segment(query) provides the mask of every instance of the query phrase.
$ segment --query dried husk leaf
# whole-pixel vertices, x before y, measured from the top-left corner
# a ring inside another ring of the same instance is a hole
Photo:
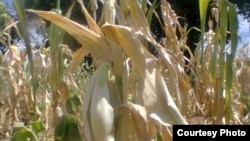
[[[147,116],[147,114],[145,108],[139,105],[128,102],[128,103],[121,106],[117,109],[117,118],[118,120],[116,132],[116,140],[123,141],[150,141],[151,139],[148,129]]]
[[[109,65],[105,63],[102,63],[97,69],[92,77],[89,85],[84,99],[83,118],[85,135],[88,140],[94,140],[101,141],[112,140],[111,129],[112,131],[113,121],[113,109],[111,105],[110,106],[110,101],[108,85],[108,81]]]

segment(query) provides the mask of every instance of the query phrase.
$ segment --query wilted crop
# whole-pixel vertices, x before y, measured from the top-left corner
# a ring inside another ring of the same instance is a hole
[[[0,77],[2,85],[7,87],[0,87],[4,93],[11,94],[1,99],[3,103],[1,113],[7,116],[1,116],[1,124],[7,128],[15,128],[8,124],[22,123],[13,132],[14,141],[18,138],[40,140],[50,139],[66,141],[71,139],[97,141],[108,140],[128,141],[161,140],[168,141],[172,139],[172,124],[194,124],[193,118],[202,117],[198,123],[209,124],[216,124],[241,123],[246,122],[244,107],[248,100],[246,93],[247,89],[243,84],[246,80],[242,78],[242,71],[248,69],[244,63],[236,62],[240,68],[236,76],[235,60],[237,41],[237,18],[235,6],[225,0],[213,2],[213,13],[208,21],[206,17],[209,0],[200,1],[201,39],[194,54],[189,51],[191,56],[187,61],[183,54],[183,50],[190,50],[186,44],[189,31],[182,27],[178,20],[178,15],[171,9],[171,5],[165,0],[155,1],[151,4],[145,0],[140,1],[130,0],[103,0],[102,5],[102,15],[100,19],[96,18],[96,0],[90,1],[93,14],[89,13],[82,1],[78,0],[72,4],[66,15],[61,15],[59,1],[56,10],[50,11],[29,10],[24,11],[24,7],[20,7],[20,1],[15,1],[19,13],[21,26],[25,26],[24,12],[31,13],[35,14],[51,23],[48,30],[50,44],[48,48],[44,48],[34,51],[30,45],[25,28],[21,31],[26,43],[26,50],[23,54],[16,50],[16,46],[8,44],[9,49],[1,61]],[[162,25],[166,36],[160,44],[154,39],[150,29],[151,19],[156,5],[161,5],[162,17],[163,21]],[[76,3],[82,7],[83,16],[86,20],[86,25],[82,25],[70,19],[70,14]],[[82,45],[75,53],[62,43],[66,31]],[[88,70],[83,69],[84,57],[89,54],[93,57],[93,67]],[[151,53],[148,48],[155,48],[157,54]],[[231,44],[229,52],[226,47],[228,39]],[[212,20],[216,21],[219,25],[211,25]],[[209,31],[205,30],[205,24],[209,24]],[[8,119],[12,121],[8,121],[5,126],[3,121]],[[186,73],[187,68],[191,73]],[[241,103],[240,98],[246,103]],[[226,38],[230,33],[230,39]],[[8,131],[6,135],[12,133]]]

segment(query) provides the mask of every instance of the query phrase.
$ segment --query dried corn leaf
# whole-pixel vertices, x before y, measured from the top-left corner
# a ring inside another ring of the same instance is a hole
[[[159,71],[154,69],[151,73],[147,72],[146,76],[145,87],[143,95],[146,109],[149,115],[154,115],[155,119],[156,120],[162,124],[162,125],[167,126],[174,124],[187,124],[186,120],[184,118],[181,114],[179,110],[176,106],[169,92],[168,88],[165,83]]]
[[[126,105],[121,106],[117,109],[118,119],[118,124],[116,132],[117,132],[116,136],[116,140],[123,141],[150,141],[151,139],[148,129],[147,119],[147,115],[145,110],[144,107],[141,106],[136,104],[129,103]]]
[[[99,26],[97,25],[95,21],[88,12],[85,6],[84,5],[82,0],[77,0],[80,5],[85,16],[89,26],[91,30],[92,30],[97,33],[101,33]]]
[[[141,34],[142,35],[147,37],[151,37],[149,26],[149,25],[145,16],[145,15],[140,7],[138,3],[138,1],[132,0],[128,0],[126,1],[130,11],[130,18],[133,30],[137,31],[135,32],[140,32]]]
[[[131,60],[135,68],[137,68],[141,75],[145,77],[146,61],[144,53],[144,49],[142,45],[136,37],[136,35],[132,32],[131,28],[123,26],[113,25],[109,25],[107,24],[103,26],[101,30],[105,33],[105,34],[110,35],[109,39],[113,40],[120,44],[120,45],[125,52],[128,57],[132,59]]]
[[[45,19],[50,21],[66,31],[70,34],[80,43],[81,43],[82,47],[86,48],[91,54],[101,60],[110,62],[112,57],[109,52],[110,52],[110,49],[104,37],[103,36],[96,33],[86,27],[75,22],[65,17],[54,12],[43,11],[29,10],[28,11],[36,14],[40,16]]]
[[[82,47],[73,53],[71,62],[68,68],[68,71],[71,72],[76,70],[80,65],[82,61],[82,58],[86,55],[87,55],[88,52],[87,52],[85,48]]]
[[[159,121],[157,116],[153,114],[151,114],[148,119],[150,124],[149,127],[149,129],[151,133],[153,136],[154,138],[157,134],[156,135],[157,131],[161,137],[163,141],[169,141],[173,139],[172,136],[172,126],[166,126],[164,125],[160,122]]]

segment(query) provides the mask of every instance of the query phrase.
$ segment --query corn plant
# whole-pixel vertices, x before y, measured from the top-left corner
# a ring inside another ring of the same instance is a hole
[[[197,60],[194,59],[197,64],[195,67],[196,74],[202,74],[195,76],[195,82],[196,84],[195,89],[198,99],[204,99],[199,102],[203,105],[204,109],[212,118],[212,123],[224,123],[228,124],[232,122],[233,117],[232,110],[232,101],[231,97],[233,93],[233,85],[235,76],[234,73],[234,60],[236,53],[238,37],[237,35],[238,23],[237,15],[235,6],[231,3],[226,0],[219,1],[215,1],[213,4],[215,5],[211,10],[212,15],[210,15],[208,20],[206,15],[208,6],[210,1],[208,0],[200,0],[201,33],[201,41],[198,46],[198,52],[196,56]],[[230,35],[230,49],[227,48],[227,39],[229,33]],[[209,30],[207,33],[205,30],[205,26],[207,20],[208,24]],[[217,25],[212,25],[214,20]]]
[[[149,28],[149,24],[139,2],[131,0],[121,1],[104,1],[103,5],[102,22],[97,23],[93,17],[87,11],[84,4],[79,0],[81,6],[85,17],[87,19],[88,27],[79,24],[65,17],[54,12],[28,10],[36,14],[60,27],[73,36],[83,46],[73,54],[68,71],[72,73],[79,64],[79,62],[87,52],[92,54],[97,61],[96,70],[92,76],[83,99],[83,109],[82,114],[85,137],[89,140],[149,140],[158,137],[164,140],[170,140],[172,135],[171,128],[171,124],[188,124],[173,100],[172,95],[178,99],[178,105],[185,108],[185,103],[182,95],[188,95],[189,86],[187,76],[184,72],[184,63],[180,49],[177,44],[179,42],[176,38],[175,29],[183,30],[179,24],[175,15],[166,1],[162,1],[162,6],[167,18],[165,21],[166,31],[173,34],[166,39],[167,45],[164,46],[156,42],[152,36]],[[149,44],[153,45],[161,54],[158,59],[146,49]],[[169,25],[169,21],[175,23],[175,26]],[[167,43],[173,38],[176,42]]]

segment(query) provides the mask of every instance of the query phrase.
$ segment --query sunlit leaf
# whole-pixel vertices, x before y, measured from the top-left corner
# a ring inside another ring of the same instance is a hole
[[[112,57],[109,53],[110,51],[110,49],[108,45],[103,36],[98,34],[84,26],[77,23],[61,15],[54,13],[56,12],[38,11],[32,10],[28,10],[28,11],[36,14],[50,21],[63,29],[73,36],[80,44],[81,42],[82,47],[87,48],[85,49],[99,59],[103,60],[104,61],[110,61]]]

